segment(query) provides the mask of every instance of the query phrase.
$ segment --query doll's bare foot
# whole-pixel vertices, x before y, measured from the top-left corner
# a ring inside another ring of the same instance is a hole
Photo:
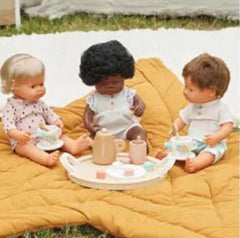
[[[166,150],[158,149],[157,149],[155,153],[155,156],[153,156],[159,159],[162,159],[166,157],[167,155],[167,151]]]
[[[53,152],[49,154],[48,153],[46,164],[46,166],[50,167],[54,167],[56,165],[59,158],[59,151],[55,151]]]
[[[59,155],[59,151],[55,151],[51,153],[48,153],[37,147],[33,144],[30,142],[26,143],[20,143],[15,147],[15,151],[18,155],[29,158],[31,160],[42,165],[49,167],[54,167],[57,163]]]
[[[90,147],[89,144],[87,137],[87,135],[84,135],[80,137],[75,140],[74,140],[69,137],[65,135],[62,135],[61,138],[64,142],[64,144],[62,148],[61,148],[62,150],[72,154],[73,155],[79,154],[80,152],[89,148]]]
[[[194,173],[196,170],[196,166],[193,159],[191,159],[187,158],[185,162],[184,170],[189,173]]]
[[[72,146],[71,153],[72,154],[74,155],[79,153],[84,150],[88,149],[90,147],[89,144],[88,139],[87,141],[87,137],[88,136],[84,135],[82,136],[75,140],[75,141]]]

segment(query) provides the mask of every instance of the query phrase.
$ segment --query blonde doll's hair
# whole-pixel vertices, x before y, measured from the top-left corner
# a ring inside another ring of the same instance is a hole
[[[32,77],[39,75],[44,75],[45,71],[45,68],[43,63],[39,59],[32,56],[28,54],[16,54],[7,59],[3,64],[1,68],[0,77],[1,75],[1,91],[5,94],[9,94],[12,90],[14,86],[14,83],[21,79],[22,80],[26,80]]]

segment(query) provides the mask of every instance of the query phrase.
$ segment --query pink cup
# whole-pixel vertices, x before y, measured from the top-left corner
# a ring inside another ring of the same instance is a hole
[[[146,161],[147,153],[146,142],[144,140],[138,139],[136,140],[134,140],[130,141],[129,150],[129,156],[132,164],[142,164]]]

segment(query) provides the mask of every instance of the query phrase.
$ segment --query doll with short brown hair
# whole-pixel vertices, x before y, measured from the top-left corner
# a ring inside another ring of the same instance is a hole
[[[183,93],[189,104],[184,109],[180,111],[179,116],[174,122],[174,124],[179,132],[187,125],[189,126],[188,131],[188,136],[192,138],[197,144],[197,149],[193,151],[198,155],[194,159],[186,158],[184,170],[190,173],[200,170],[213,164],[222,158],[227,148],[226,143],[226,139],[232,131],[233,123],[231,114],[225,104],[220,99],[222,98],[228,87],[230,79],[230,73],[228,68],[222,59],[206,54],[201,54],[192,60],[184,66],[182,74],[184,78],[184,88]],[[162,157],[161,153],[159,153],[159,157]]]

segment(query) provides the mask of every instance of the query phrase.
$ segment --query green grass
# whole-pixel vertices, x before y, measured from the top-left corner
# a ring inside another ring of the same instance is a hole
[[[201,16],[193,18],[185,17],[177,18],[173,18],[154,16],[145,16],[137,15],[131,16],[115,15],[111,15],[89,14],[83,13],[67,16],[57,19],[51,20],[47,18],[37,17],[30,17],[22,12],[21,16],[22,20],[21,30],[17,30],[14,26],[0,26],[0,36],[10,36],[14,34],[27,34],[38,33],[38,34],[62,32],[69,31],[90,31],[109,30],[114,31],[119,30],[140,29],[144,29],[148,28],[153,29],[157,29],[162,27],[169,28],[182,28],[189,29],[210,30],[214,30],[228,27],[237,26],[239,25],[239,21],[230,21],[207,16]]]
[[[36,17],[31,18],[22,12],[21,17],[22,22],[21,29],[17,30],[14,26],[0,26],[0,36],[10,36],[18,34],[30,34],[35,33],[40,34],[73,31],[91,31],[110,30],[115,31],[119,30],[140,29],[157,29],[162,27],[167,28],[180,28],[200,30],[215,30],[223,28],[239,26],[239,21],[230,21],[222,19],[217,19],[212,17],[202,16],[193,18],[185,17],[171,19],[167,17],[149,16],[127,16],[117,15],[113,16],[107,15],[92,15],[83,13],[67,16],[60,19],[50,20],[46,18]],[[68,225],[61,228],[55,228],[42,230],[42,229],[35,232],[28,231],[21,236],[9,236],[12,238],[20,237],[25,238],[74,238],[78,237],[87,238],[108,238],[115,237],[107,232],[100,231],[89,225],[77,226]]]
[[[41,229],[35,232],[30,232],[30,231],[25,233],[21,236],[17,236],[13,235],[14,236],[9,236],[8,238],[57,238],[114,238],[114,236],[113,236],[107,232],[103,232],[96,229],[89,225],[75,226],[71,225],[67,225],[67,226],[60,228],[45,229]]]

